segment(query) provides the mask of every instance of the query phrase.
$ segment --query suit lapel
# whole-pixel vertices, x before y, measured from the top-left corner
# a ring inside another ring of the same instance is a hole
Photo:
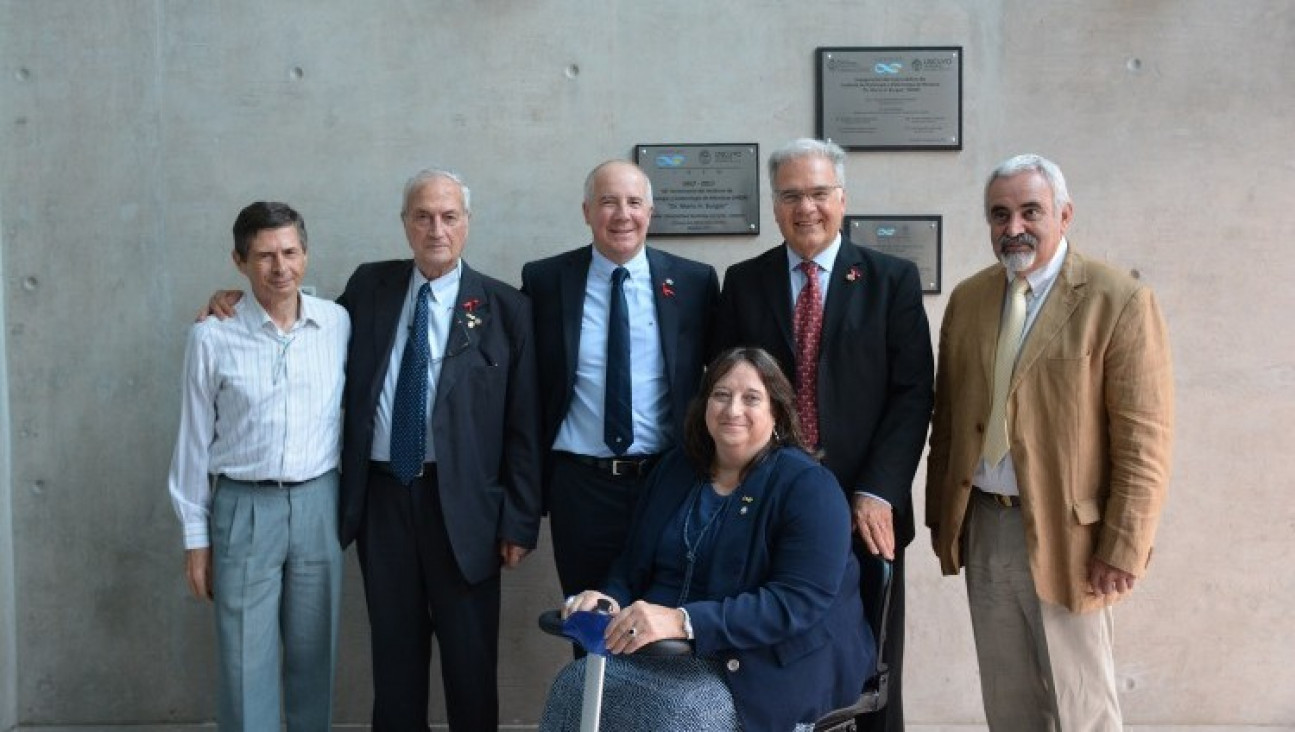
[[[677,358],[677,343],[679,328],[679,316],[671,265],[668,259],[660,253],[650,248],[647,251],[651,281],[651,287],[657,314],[660,340],[668,386],[674,387],[674,377]]]
[[[483,329],[490,326],[489,305],[480,275],[463,263],[457,303],[452,315],[437,383],[436,403],[433,409],[434,413],[440,411],[440,407],[452,392],[471,363],[470,352],[479,346]]]
[[[822,329],[822,343],[832,343],[835,336],[840,330],[851,299],[857,296],[865,294],[866,283],[874,282],[875,273],[869,271],[864,262],[860,250],[843,237],[837,256],[833,264],[824,311],[824,317]]]
[[[563,372],[566,376],[566,390],[568,394],[573,387],[577,365],[584,304],[589,270],[592,258],[592,247],[584,247],[567,260],[559,271],[559,294],[561,306],[563,353],[565,360]]]
[[[1041,356],[1047,346],[1062,330],[1079,305],[1085,298],[1084,289],[1086,274],[1082,261],[1074,252],[1069,252],[1061,271],[1022,346],[1013,375],[1009,392],[1015,389],[1018,383]]]

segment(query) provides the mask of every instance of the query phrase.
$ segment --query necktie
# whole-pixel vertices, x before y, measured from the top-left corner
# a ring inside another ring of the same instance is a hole
[[[802,435],[807,445],[817,447],[819,443],[819,432],[817,402],[818,363],[823,315],[822,300],[818,279],[818,265],[814,262],[806,259],[799,266],[806,276],[806,283],[797,297],[794,312],[794,336],[796,348],[797,378],[796,401]]]
[[[428,333],[428,298],[431,284],[425,282],[419,289],[411,328],[401,360],[392,415],[390,455],[392,470],[402,484],[408,485],[421,473],[424,461],[427,423],[426,406],[430,353]]]
[[[624,288],[624,282],[629,273],[624,267],[618,267],[613,271],[609,311],[604,416],[604,442],[615,455],[623,455],[633,442],[632,405],[632,393],[630,373],[630,338],[628,310]]]
[[[1026,296],[1030,286],[1026,278],[1018,276],[1011,283],[1008,310],[1002,321],[998,338],[994,369],[994,382],[992,407],[986,426],[986,435],[982,455],[989,466],[996,466],[1008,452],[1010,443],[1006,410],[1006,400],[1016,359],[1021,345],[1026,316]]]

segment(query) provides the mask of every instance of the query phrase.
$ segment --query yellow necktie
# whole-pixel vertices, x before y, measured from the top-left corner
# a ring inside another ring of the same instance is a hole
[[[1007,396],[1016,359],[1021,344],[1027,309],[1026,298],[1029,287],[1027,278],[1017,276],[1010,285],[1010,299],[1006,315],[1002,321],[998,338],[994,369],[994,382],[992,407],[986,426],[986,433],[982,455],[990,467],[996,466],[1008,452],[1010,444],[1006,411]]]

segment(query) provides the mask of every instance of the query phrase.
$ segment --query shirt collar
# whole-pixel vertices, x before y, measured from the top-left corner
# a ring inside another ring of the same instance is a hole
[[[250,331],[269,329],[277,334],[279,328],[253,294],[249,293],[235,304],[236,315],[246,326]],[[297,321],[288,330],[289,332],[307,324],[318,327],[317,315],[317,304],[310,304],[311,298],[299,292],[299,308]]]
[[[842,237],[839,231],[832,243],[812,259],[823,270],[830,273],[842,243]],[[783,244],[787,255],[789,270],[796,271],[804,260],[789,245]]]
[[[604,255],[594,246],[592,250],[591,272],[601,279],[610,280],[613,270],[619,266],[624,266],[629,273],[629,279],[634,280],[649,281],[650,269],[646,252],[646,246],[641,247],[637,254],[623,265],[618,265]]]
[[[1036,294],[1046,292],[1056,280],[1064,263],[1068,250],[1068,240],[1063,236],[1052,258],[1045,267],[1036,270],[1025,276],[1030,287],[1030,291]],[[1004,267],[1004,273],[1009,285],[1014,278],[1013,274]]]
[[[430,283],[430,291],[433,301],[442,305],[453,305],[449,301],[457,294],[462,274],[462,259],[460,258],[452,269],[433,280],[427,279],[415,265],[413,269],[413,275],[411,281],[412,297],[416,297],[418,291],[424,283]]]

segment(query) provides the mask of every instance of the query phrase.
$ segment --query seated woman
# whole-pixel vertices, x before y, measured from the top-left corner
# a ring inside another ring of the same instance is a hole
[[[792,730],[855,700],[875,665],[875,645],[858,596],[858,567],[851,551],[850,511],[835,477],[804,451],[794,409],[794,392],[772,357],[761,349],[739,347],[723,354],[710,365],[700,392],[688,409],[683,447],[666,455],[654,470],[641,497],[622,554],[612,568],[602,592],[588,590],[567,600],[562,613],[593,609],[601,598],[611,599],[613,617],[604,634],[611,656],[606,671],[602,728],[632,730]],[[539,729],[578,729],[583,658],[564,668],[555,682]],[[664,638],[693,639],[695,658],[636,658],[632,653],[646,644]]]

